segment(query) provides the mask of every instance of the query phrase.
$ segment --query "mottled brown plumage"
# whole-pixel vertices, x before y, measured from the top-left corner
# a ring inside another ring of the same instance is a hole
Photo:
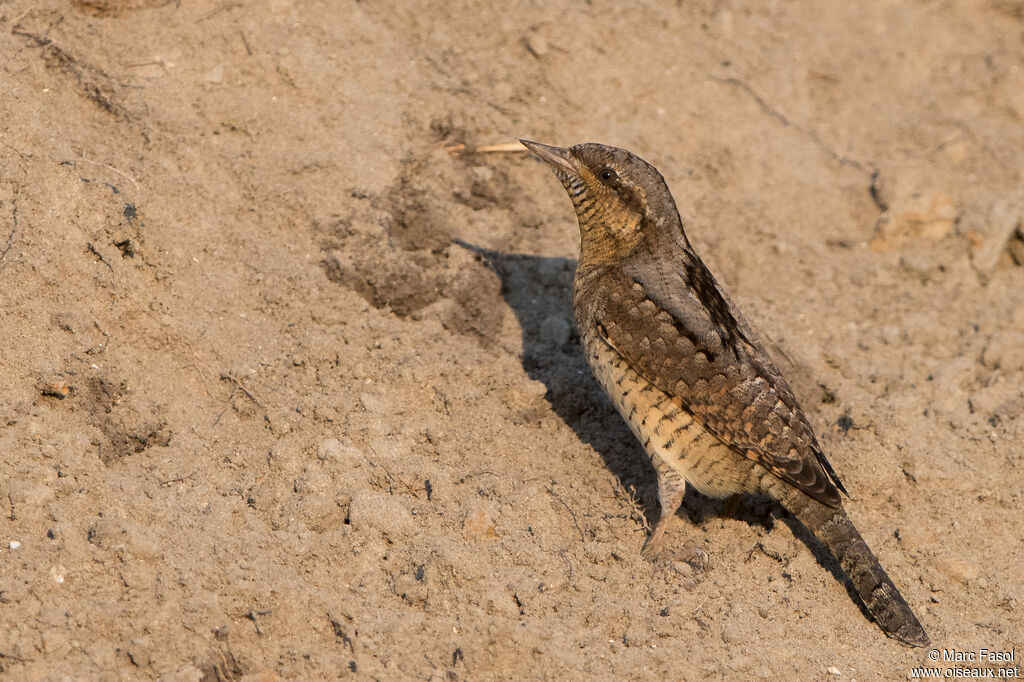
[[[648,452],[658,476],[661,516],[644,550],[652,555],[664,552],[664,528],[678,509],[687,481],[706,494],[759,493],[771,495],[792,513],[834,552],[863,602],[887,635],[918,647],[929,643],[926,633],[843,510],[840,492],[847,492],[822,451],[808,421],[788,385],[744,319],[690,245],[665,180],[654,167],[625,150],[593,143],[561,148],[523,141],[537,156],[549,163],[569,194],[577,213],[581,234],[581,254],[574,281],[573,308],[583,347],[593,373]]]

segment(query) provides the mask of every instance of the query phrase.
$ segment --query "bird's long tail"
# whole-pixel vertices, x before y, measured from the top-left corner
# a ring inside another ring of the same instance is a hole
[[[856,592],[877,623],[888,636],[914,646],[925,646],[930,642],[923,627],[859,533],[842,507],[835,508],[825,505],[779,479],[763,482],[771,494],[829,548],[851,581]]]

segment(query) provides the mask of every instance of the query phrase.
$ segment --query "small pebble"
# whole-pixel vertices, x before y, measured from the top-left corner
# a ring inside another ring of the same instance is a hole
[[[9,547],[11,551],[15,551],[19,549],[20,549],[22,543],[19,541],[15,540],[11,540],[9,543]]]
[[[548,51],[548,44],[545,38],[539,35],[533,34],[526,39],[526,46],[528,50],[534,57],[539,58],[543,57]]]
[[[56,565],[50,568],[49,574],[56,584],[60,585],[65,582],[65,578],[64,574],[66,569],[61,565]]]
[[[692,577],[694,573],[693,567],[689,564],[684,561],[673,561],[673,569],[677,572],[684,577]]]
[[[337,439],[332,438],[324,440],[318,447],[317,457],[320,461],[329,462],[351,466],[358,466],[364,459],[362,452],[351,444],[347,444]]]
[[[727,624],[722,628],[721,637],[724,643],[728,645],[737,645],[745,642],[747,638],[744,632],[739,626],[732,624]]]
[[[841,676],[841,671],[837,668],[833,666],[829,666],[827,669],[827,673],[831,675],[837,676]]]

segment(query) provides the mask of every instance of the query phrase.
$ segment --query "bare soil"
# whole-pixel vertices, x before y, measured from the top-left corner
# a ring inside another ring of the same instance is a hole
[[[929,654],[888,641],[852,599],[830,560],[765,500],[715,501],[689,495],[671,534],[708,552],[708,566],[661,572],[638,554],[657,508],[653,474],[634,440],[587,372],[571,320],[568,296],[579,237],[569,201],[548,170],[524,153],[474,153],[475,147],[526,137],[560,145],[594,140],[631,149],[659,167],[673,190],[692,242],[771,346],[848,488],[850,513],[942,651],[1024,650],[1021,553],[1024,458],[1024,6],[1017,0],[961,2],[612,2],[462,3],[278,0],[211,3],[151,0],[0,1],[0,677],[21,680],[104,679],[224,680],[363,679],[902,679]]]

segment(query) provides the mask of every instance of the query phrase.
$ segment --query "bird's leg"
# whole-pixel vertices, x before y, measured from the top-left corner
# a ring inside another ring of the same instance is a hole
[[[671,469],[656,457],[653,462],[658,475],[658,488],[660,508],[660,515],[651,534],[648,538],[642,550],[642,555],[651,561],[667,560],[671,562],[682,561],[688,563],[697,571],[707,566],[707,554],[703,549],[695,546],[684,546],[671,547],[666,544],[665,531],[681,505],[686,485],[685,480],[675,471]]]
[[[664,554],[665,531],[681,504],[685,489],[685,483],[668,480],[668,476],[663,475],[659,471],[658,480],[658,487],[660,507],[660,515],[651,534],[645,543],[642,553],[646,558],[653,559]]]

